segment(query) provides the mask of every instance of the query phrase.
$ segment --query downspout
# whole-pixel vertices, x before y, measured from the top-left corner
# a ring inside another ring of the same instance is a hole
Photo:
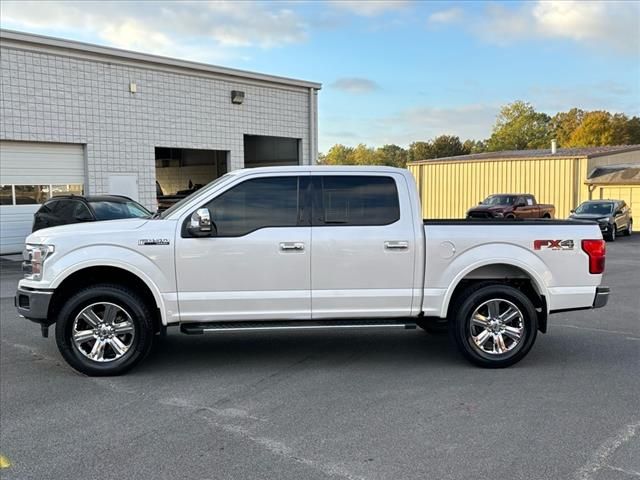
[[[317,129],[316,120],[316,91],[312,86],[309,90],[309,133],[308,137],[309,147],[309,156],[308,165],[314,165],[317,160],[317,142],[316,133]]]

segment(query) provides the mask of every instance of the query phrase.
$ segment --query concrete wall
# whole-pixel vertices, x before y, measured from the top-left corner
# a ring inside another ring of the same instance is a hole
[[[243,134],[249,134],[301,138],[302,164],[315,163],[314,153],[316,122],[316,95],[307,88],[241,79],[158,65],[91,56],[84,58],[76,51],[69,55],[66,50],[4,41],[0,50],[1,64],[0,140],[73,143],[86,145],[87,180],[84,191],[89,194],[107,193],[109,173],[132,173],[138,176],[139,200],[150,209],[155,209],[155,163],[154,150],[155,146],[202,149],[229,150],[230,170],[244,167]],[[230,100],[231,89],[246,92],[243,105],[233,105]],[[130,93],[130,82],[135,82],[138,93]]]

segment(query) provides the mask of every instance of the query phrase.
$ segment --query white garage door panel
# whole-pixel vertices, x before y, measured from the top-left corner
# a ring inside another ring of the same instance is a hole
[[[21,252],[24,247],[25,238],[31,231],[33,219],[33,215],[39,207],[39,205],[23,205],[19,206],[0,206],[0,226],[2,230],[0,234],[1,243],[0,246],[2,254]]]
[[[84,150],[82,145],[27,142],[20,142],[0,141],[0,184],[29,185],[85,184],[85,171]],[[25,238],[31,231],[34,213],[40,205],[2,205],[0,209],[0,254],[16,253],[22,250]]]
[[[0,183],[29,184],[43,183],[47,184],[58,183],[85,183],[84,153],[82,145],[64,144],[31,143],[23,142],[10,142],[2,141],[0,145]]]

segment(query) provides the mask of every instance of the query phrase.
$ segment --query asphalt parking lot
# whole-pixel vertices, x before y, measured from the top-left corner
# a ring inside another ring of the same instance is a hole
[[[126,376],[100,379],[85,377],[68,368],[58,353],[53,338],[43,339],[36,325],[16,317],[12,297],[19,274],[18,263],[2,261],[0,337],[0,451],[12,464],[0,472],[1,479],[296,479],[574,479],[579,480],[640,479],[640,234],[609,244],[605,282],[613,288],[609,305],[603,309],[562,314],[551,317],[549,334],[539,336],[536,346],[524,361],[506,370],[482,370],[469,365],[450,347],[446,338],[430,336],[421,331],[264,334],[187,337],[171,331],[145,362]]]

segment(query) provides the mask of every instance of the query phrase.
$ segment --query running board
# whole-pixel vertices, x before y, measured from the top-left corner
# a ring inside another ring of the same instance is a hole
[[[251,332],[320,330],[337,329],[369,329],[376,328],[381,329],[385,328],[406,329],[416,329],[416,324],[414,320],[370,320],[338,320],[316,321],[307,320],[293,321],[249,321],[198,323],[184,323],[180,324],[180,329],[183,334],[193,335],[211,333]]]

